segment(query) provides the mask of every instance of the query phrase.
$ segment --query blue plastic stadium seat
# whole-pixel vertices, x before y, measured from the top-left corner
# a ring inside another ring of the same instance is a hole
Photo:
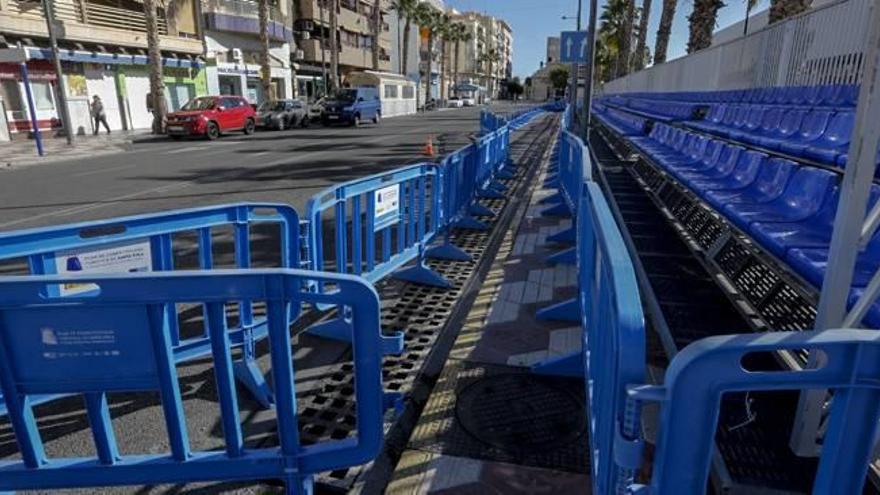
[[[702,185],[714,183],[731,175],[736,167],[740,154],[744,152],[744,148],[733,145],[721,144],[719,154],[714,167],[700,170],[683,170],[678,173],[678,177],[682,182],[693,190],[700,190]]]
[[[800,129],[801,123],[806,114],[806,110],[796,109],[792,109],[785,112],[777,128],[762,135],[752,134],[749,139],[752,143],[768,149],[777,149],[780,143],[791,139]]]
[[[824,163],[831,164],[835,164],[840,156],[846,153],[849,145],[850,139],[854,124],[854,112],[848,111],[835,113],[829,121],[826,131],[821,136],[808,146],[803,149],[802,156]]]
[[[719,211],[724,211],[725,206],[732,202],[741,204],[770,202],[780,196],[784,190],[790,178],[798,166],[790,160],[772,158],[761,166],[756,178],[745,187],[729,190],[710,190],[705,193],[704,199]]]
[[[705,198],[708,193],[732,192],[743,190],[755,181],[763,165],[768,158],[766,154],[754,151],[742,151],[738,154],[736,164],[732,172],[717,178],[694,178],[689,182],[696,193]]]
[[[806,280],[817,287],[821,287],[827,267],[829,248],[794,248],[789,250],[786,259],[791,267]],[[880,267],[880,237],[875,236],[865,250],[861,251],[857,257],[852,283],[852,287],[865,287]]]
[[[780,142],[777,148],[782,152],[797,156],[801,156],[807,148],[814,145],[821,137],[825,133],[832,115],[832,110],[817,109],[807,113],[801,124],[799,131],[789,140]]]
[[[725,204],[722,209],[724,214],[739,227],[747,231],[750,224],[757,221],[766,222],[798,222],[806,220],[816,214],[824,202],[825,198],[831,194],[837,178],[837,174],[826,170],[809,167],[799,167],[789,181],[781,195],[770,201],[751,203],[739,201]]]
[[[666,165],[675,176],[680,177],[685,173],[689,173],[707,171],[713,169],[718,162],[724,145],[721,141],[712,140],[708,140],[699,156],[693,156],[696,154],[691,154],[692,161],[688,163],[671,162]]]
[[[760,244],[778,257],[784,259],[788,250],[796,248],[808,249],[817,248],[827,248],[830,244],[837,206],[839,201],[839,189],[835,187],[833,193],[827,196],[819,211],[807,221],[786,223],[762,222],[753,224],[750,230],[754,239]],[[880,196],[880,186],[873,185],[868,204],[869,209],[875,204]]]
[[[867,328],[880,329],[880,302],[875,302],[871,307],[862,321],[863,325]],[[856,288],[851,291],[848,303],[850,308],[851,308],[862,295],[864,293],[864,289]]]

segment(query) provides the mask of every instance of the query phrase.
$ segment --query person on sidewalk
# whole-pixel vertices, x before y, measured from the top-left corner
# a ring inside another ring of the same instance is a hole
[[[91,111],[94,121],[94,135],[97,135],[99,131],[99,124],[103,123],[103,125],[108,135],[111,132],[108,124],[102,100],[98,95],[94,95],[91,105]]]

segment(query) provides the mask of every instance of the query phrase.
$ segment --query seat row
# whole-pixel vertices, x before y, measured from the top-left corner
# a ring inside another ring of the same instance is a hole
[[[839,194],[839,175],[824,169],[798,164],[790,160],[779,158],[663,124],[656,124],[648,136],[630,137],[631,142],[653,161],[770,253],[815,287],[820,289],[825,275]],[[864,289],[880,265],[880,233],[859,254],[851,292],[851,304]],[[876,304],[865,319],[865,325],[880,329],[880,304]],[[871,190],[869,209],[880,199],[880,186],[874,185]]]
[[[711,107],[704,120],[685,122],[686,126],[747,144],[830,165],[845,167],[847,152],[856,114],[851,110],[836,111],[829,109],[815,109],[809,110],[759,105],[738,105],[718,104]]]
[[[798,106],[850,108],[855,107],[858,98],[859,86],[850,84],[832,84],[828,85],[792,86],[780,86],[721,91],[632,93],[624,94],[628,97],[644,98],[660,101],[675,101],[709,103],[748,103]]]
[[[611,108],[604,105],[597,104],[594,108],[594,114],[601,120],[603,124],[609,127],[620,135],[627,136],[644,135],[647,122],[645,118],[640,117],[636,115]]]
[[[658,101],[650,99],[615,97],[601,100],[606,105],[617,108],[655,120],[665,122],[689,120],[693,118],[700,105],[694,103],[671,101]]]

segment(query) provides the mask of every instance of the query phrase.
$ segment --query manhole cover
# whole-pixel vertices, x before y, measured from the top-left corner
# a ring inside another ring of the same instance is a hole
[[[578,396],[552,384],[543,378],[525,374],[507,374],[484,378],[465,387],[458,395],[456,410],[457,419],[464,429],[475,438],[489,445],[506,450],[548,451],[573,441],[582,435],[586,426],[584,408]]]

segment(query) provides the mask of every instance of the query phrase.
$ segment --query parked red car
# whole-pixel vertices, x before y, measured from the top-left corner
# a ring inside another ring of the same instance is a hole
[[[217,139],[222,133],[241,130],[248,135],[254,133],[256,121],[256,112],[247,100],[238,96],[207,96],[192,99],[182,107],[180,111],[170,113],[167,118],[166,131],[167,135],[174,139],[179,139],[184,136],[204,136],[211,140]]]

